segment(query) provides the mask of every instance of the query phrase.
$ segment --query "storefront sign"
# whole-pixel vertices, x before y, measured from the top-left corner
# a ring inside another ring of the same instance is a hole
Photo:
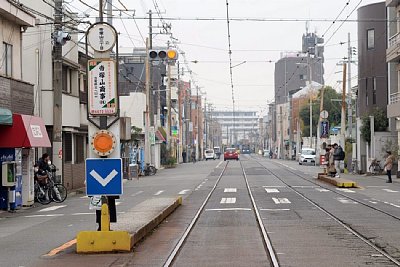
[[[108,59],[94,59],[88,61],[88,75],[89,89],[88,104],[89,114],[95,116],[108,116],[117,114],[117,97],[116,74],[116,65],[114,60]]]
[[[30,126],[33,137],[38,138],[42,138],[43,136],[41,129],[39,125],[33,125],[31,124]]]

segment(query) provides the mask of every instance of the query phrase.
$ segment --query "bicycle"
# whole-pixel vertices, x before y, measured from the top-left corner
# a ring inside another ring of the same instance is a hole
[[[144,168],[144,175],[147,176],[151,176],[156,174],[157,170],[154,165],[147,163],[145,167]]]
[[[380,161],[376,159],[373,159],[369,167],[369,170],[372,175],[381,174],[383,171],[383,169],[381,165],[380,166]]]
[[[46,171],[47,177],[47,183],[43,185],[42,185],[35,179],[34,189],[34,193],[35,201],[36,201],[44,205],[46,205],[53,201],[57,203],[62,203],[67,197],[67,190],[65,186],[59,183],[55,183],[53,179],[56,168],[54,165],[50,165],[50,171]]]

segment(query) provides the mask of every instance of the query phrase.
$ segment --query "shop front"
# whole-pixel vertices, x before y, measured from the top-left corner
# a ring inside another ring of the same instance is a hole
[[[14,210],[24,206],[31,206],[34,201],[34,178],[33,167],[35,159],[34,154],[34,148],[45,147],[52,147],[42,118],[28,115],[18,114],[13,114],[8,110],[4,109],[0,109],[0,172],[1,176],[0,193],[0,210]]]

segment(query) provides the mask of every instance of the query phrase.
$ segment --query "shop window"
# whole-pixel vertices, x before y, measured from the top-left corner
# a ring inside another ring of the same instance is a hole
[[[66,132],[64,133],[63,144],[64,142],[63,154],[64,162],[69,163],[73,162],[72,161],[72,135],[70,132]]]

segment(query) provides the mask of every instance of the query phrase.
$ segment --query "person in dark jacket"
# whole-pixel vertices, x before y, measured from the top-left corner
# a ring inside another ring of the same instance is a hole
[[[341,146],[336,143],[333,146],[334,149],[333,156],[336,172],[336,173],[335,177],[338,178],[340,177],[340,163],[342,159],[343,161],[342,156],[343,150]]]
[[[37,180],[42,184],[47,184],[48,175],[47,174],[48,170],[50,173],[50,165],[49,167],[50,156],[46,153],[45,152],[42,156],[35,165],[35,166],[37,169],[36,173],[35,174]]]

